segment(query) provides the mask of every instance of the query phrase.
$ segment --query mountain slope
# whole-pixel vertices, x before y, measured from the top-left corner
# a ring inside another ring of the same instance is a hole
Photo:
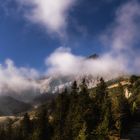
[[[6,115],[12,115],[26,111],[31,108],[31,105],[15,99],[9,96],[1,96],[0,99],[0,114],[1,116]]]

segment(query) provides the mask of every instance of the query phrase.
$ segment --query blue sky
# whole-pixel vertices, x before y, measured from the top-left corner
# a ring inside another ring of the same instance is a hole
[[[73,53],[82,55],[87,56],[93,53],[98,53],[102,52],[104,48],[100,46],[100,42],[98,41],[98,37],[108,26],[114,19],[115,11],[120,5],[125,2],[121,0],[110,0],[106,1],[100,0],[99,1],[93,0],[77,0],[76,4],[69,10],[68,16],[68,25],[66,29],[67,39],[59,37],[59,35],[52,34],[48,34],[46,30],[44,32],[44,28],[40,25],[29,22],[23,16],[21,11],[17,11],[19,6],[16,1],[10,0],[0,0],[0,5],[1,3],[0,10],[0,61],[2,62],[8,58],[12,59],[16,65],[22,66],[26,66],[35,67],[39,69],[43,69],[44,61],[45,57],[49,56],[55,49],[61,46],[68,47],[72,48]],[[80,29],[77,28],[84,28]]]
[[[62,28],[61,26],[56,29],[50,30],[51,24],[47,24],[48,20],[46,18],[46,24],[39,22],[34,22],[34,20],[25,17],[25,13],[28,14],[33,8],[32,4],[25,0],[22,0],[25,2],[19,2],[20,0],[0,0],[0,62],[2,63],[8,58],[14,61],[15,65],[18,66],[32,67],[41,70],[45,69],[44,62],[46,57],[49,57],[59,46],[67,47],[71,48],[72,53],[76,55],[88,56],[94,53],[101,54],[108,50],[108,48],[104,47],[100,40],[100,36],[105,33],[108,28],[114,23],[116,17],[116,13],[117,9],[126,3],[131,2],[128,0],[98,0],[100,1],[94,0],[74,0],[73,4],[69,4],[69,5],[65,11],[68,15],[62,14],[62,15],[66,16],[67,23],[66,27],[60,31],[58,28]],[[61,31],[63,35],[59,35]],[[139,3],[139,1],[136,2]]]

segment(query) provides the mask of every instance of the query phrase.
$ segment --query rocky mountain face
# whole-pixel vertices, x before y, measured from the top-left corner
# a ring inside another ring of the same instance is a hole
[[[40,85],[40,93],[58,93],[62,92],[65,88],[69,88],[74,81],[76,80],[78,85],[80,85],[84,77],[86,80],[86,81],[88,88],[92,88],[93,87],[98,83],[99,79],[98,77],[94,77],[91,75],[79,75],[77,76],[60,76],[45,78],[38,81]]]
[[[66,87],[69,90],[71,86],[72,83],[76,80],[78,85],[80,85],[84,77],[86,80],[86,82],[89,89],[96,86],[99,81],[100,77],[95,76],[87,74],[80,75],[76,74],[78,75],[63,76],[65,75],[57,75],[45,76],[42,78],[31,81],[31,79],[29,79],[29,81],[35,83],[35,88],[30,89],[29,87],[27,90],[20,92],[21,91],[17,92],[12,91],[6,87],[4,88],[7,89],[7,93],[4,93],[3,96],[0,97],[0,115],[2,114],[6,115],[7,114],[11,114],[15,113],[22,112],[30,107],[30,105],[26,103],[28,102],[34,105],[39,104],[45,100],[50,98],[54,98],[55,93],[59,93],[63,91]],[[99,59],[99,57],[96,53],[85,58],[86,59],[91,59],[96,60],[94,59]],[[50,95],[53,94],[53,97]]]
[[[88,88],[94,87],[98,82],[99,81],[99,77],[95,76],[95,78],[93,75],[89,75],[85,74],[86,75],[78,75],[74,76],[76,75],[66,76],[58,75],[46,77],[42,78],[43,79],[38,80],[38,82],[40,86],[40,92],[42,93],[46,93],[50,92],[52,93],[61,92],[63,91],[65,87],[70,87],[71,84],[76,80],[78,85],[80,85],[80,84],[84,77],[85,78],[87,83]],[[94,59],[99,59],[99,56],[96,54],[94,54],[89,56],[85,59],[91,59],[96,60]]]
[[[99,57],[99,55],[97,54],[93,54],[89,56],[88,55],[87,59],[98,59]]]
[[[40,96],[40,94],[49,93],[58,93],[62,92],[65,88],[66,86],[66,88],[70,87],[72,83],[76,80],[79,85],[84,77],[85,79],[86,77],[86,81],[89,88],[95,86],[98,80],[98,78],[91,75],[80,75],[78,74],[74,75],[70,75],[66,76],[58,74],[59,75],[55,74],[53,75],[49,75],[39,79],[25,79],[30,83],[32,83],[32,86],[25,85],[27,86],[25,87],[21,87],[18,86],[13,88],[13,87],[10,86],[13,84],[9,85],[10,84],[4,85],[0,85],[1,91],[0,95],[6,96],[5,95],[15,99],[18,100],[25,102],[30,102],[36,97]],[[96,54],[94,54],[92,55],[85,58],[86,59],[97,59],[100,57]],[[23,89],[21,90],[20,88],[21,88]]]

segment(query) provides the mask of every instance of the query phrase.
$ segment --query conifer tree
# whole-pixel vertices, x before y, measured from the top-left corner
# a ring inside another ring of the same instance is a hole
[[[130,106],[128,101],[125,97],[123,86],[119,83],[118,89],[119,93],[118,99],[119,105],[119,114],[120,118],[119,116],[120,120],[120,127],[119,125],[120,129],[120,133],[121,135],[123,130],[124,132],[125,127],[125,125],[126,127],[129,121],[130,115]]]
[[[12,127],[12,120],[10,119],[9,118],[8,123],[6,129],[6,133],[7,133],[6,137],[8,140],[12,140],[13,136],[12,132],[13,134]]]
[[[108,133],[110,128],[111,122],[112,121],[111,118],[111,101],[107,91],[107,87],[105,82],[103,78],[102,79],[101,77],[100,82],[97,86],[96,93],[97,106],[99,110],[99,115],[98,113],[100,120],[99,118],[99,123],[97,129],[97,133],[100,134],[104,135]]]
[[[69,97],[67,91],[67,89],[65,89],[63,93],[62,91],[61,95],[60,93],[56,99],[56,106],[55,121],[55,126],[56,124],[55,133],[57,134],[57,138],[54,139],[61,140],[65,140],[65,135],[66,137],[65,130],[65,123],[69,108]]]
[[[27,139],[27,138],[31,132],[31,123],[30,118],[28,114],[29,113],[25,113],[22,121],[21,124],[22,129],[22,133],[23,137]]]
[[[49,131],[48,118],[46,108],[43,106],[42,106],[40,111],[39,112],[37,116],[37,124],[36,133],[36,137],[38,137],[38,140],[45,140],[45,139],[49,140],[50,138]]]
[[[101,82],[97,84],[96,93],[96,99],[99,104],[102,104],[107,93],[107,88],[106,90],[107,87],[105,82],[103,78],[101,78],[100,81]]]

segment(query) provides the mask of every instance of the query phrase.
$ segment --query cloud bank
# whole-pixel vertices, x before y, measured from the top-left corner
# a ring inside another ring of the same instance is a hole
[[[67,21],[68,15],[70,8],[74,5],[76,0],[17,0],[17,1],[20,5],[20,6],[24,7],[24,15],[30,22],[39,24],[47,29],[47,31],[60,34],[61,36],[62,32],[64,32],[67,25]]]
[[[30,95],[27,95],[29,97],[33,96],[32,95],[32,92],[34,92],[33,94],[36,94],[37,90],[38,90],[39,86],[35,81],[35,79],[39,76],[38,72],[34,69],[27,68],[21,67],[19,67],[19,68],[15,66],[13,61],[9,59],[7,59],[4,64],[0,64],[0,95],[7,95],[17,97],[22,94],[20,93],[25,93],[27,94],[29,91]],[[22,96],[27,96],[25,94]]]
[[[139,30],[140,26],[140,13],[139,11],[140,7],[140,3],[136,1],[131,1],[127,3],[126,3],[118,8],[116,12],[115,19],[113,23],[109,26],[107,30],[102,37],[104,43],[106,43],[106,45],[111,47],[114,51],[119,51],[117,52],[124,50],[128,51],[128,50],[132,48],[137,41],[139,41],[140,38],[139,37],[140,34],[138,30]]]
[[[121,6],[117,9],[114,22],[111,24],[101,36],[102,43],[109,49],[109,53],[112,54],[112,55],[122,59],[120,62],[120,63],[124,63],[127,70],[130,73],[140,74],[139,67],[140,69],[140,66],[138,62],[140,58],[139,53],[140,52],[138,47],[136,47],[140,42],[140,31],[139,33],[140,25],[140,11],[139,13],[140,6],[140,2],[133,0],[135,1],[132,1],[128,2]]]
[[[99,76],[108,77],[115,77],[121,75],[119,74],[123,74],[124,71],[126,71],[124,66],[120,61],[119,59],[111,59],[113,58],[109,55],[104,55],[98,59],[86,59],[85,57],[73,55],[70,49],[71,48],[67,48],[59,47],[54,53],[50,55],[50,57],[46,59],[46,64],[48,67],[48,71],[46,72],[50,75],[57,75],[68,76],[87,75],[91,75],[95,77]]]

